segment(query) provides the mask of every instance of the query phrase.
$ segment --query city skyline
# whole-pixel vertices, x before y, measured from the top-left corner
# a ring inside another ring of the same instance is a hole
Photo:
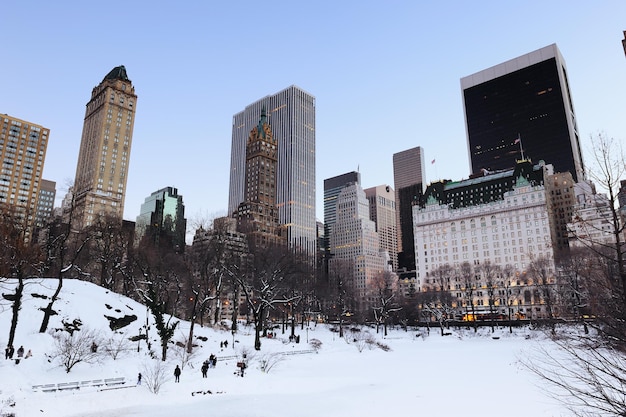
[[[602,131],[623,142],[626,132],[622,115],[626,98],[625,62],[622,44],[625,3],[610,0],[599,5],[575,4],[570,7],[536,2],[517,5],[448,3],[444,5],[425,5],[401,2],[382,8],[373,2],[334,5],[331,15],[323,7],[279,2],[260,9],[253,3],[207,7],[199,4],[149,10],[133,4],[122,16],[113,9],[95,12],[90,4],[75,8],[71,16],[45,2],[33,9],[15,2],[4,9],[11,18],[0,30],[8,57],[27,50],[46,65],[34,65],[20,62],[4,66],[0,87],[0,113],[49,127],[51,136],[42,178],[57,182],[57,207],[65,194],[66,181],[74,176],[87,95],[100,77],[116,65],[125,65],[140,97],[136,116],[123,219],[135,220],[145,195],[167,186],[177,187],[185,197],[191,229],[197,217],[227,214],[232,115],[257,98],[295,84],[316,97],[316,218],[323,218],[323,180],[356,169],[362,174],[363,188],[393,183],[392,154],[421,145],[426,159],[426,184],[439,178],[460,179],[469,176],[460,78],[556,42],[565,58],[584,156],[589,153],[589,136]],[[86,24],[96,15],[110,26],[101,33]],[[249,65],[251,56],[266,58],[272,64],[265,70]],[[123,49],[106,35],[112,31],[125,33]],[[259,21],[267,22],[267,32],[255,42]],[[51,21],[64,30],[50,31]],[[526,22],[533,22],[533,31],[526,30]],[[19,30],[28,23],[29,31]]]

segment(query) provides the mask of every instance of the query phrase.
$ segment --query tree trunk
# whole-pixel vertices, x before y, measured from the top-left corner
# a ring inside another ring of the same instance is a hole
[[[24,285],[23,278],[18,276],[18,283],[14,295],[14,299],[12,305],[12,316],[10,329],[9,334],[8,346],[13,346],[19,316],[19,312],[21,308]]]
[[[60,272],[58,280],[58,284],[56,290],[47,306],[43,309],[44,315],[39,331],[41,333],[45,333],[48,327],[50,318],[53,314],[54,310],[53,311],[53,306],[59,295],[62,288],[63,280],[62,276],[62,272]]]

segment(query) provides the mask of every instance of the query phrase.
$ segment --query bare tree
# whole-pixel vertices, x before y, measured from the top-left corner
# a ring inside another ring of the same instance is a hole
[[[558,349],[539,344],[535,353],[521,361],[524,367],[545,381],[549,382],[548,392],[552,397],[561,402],[576,416],[585,417],[594,415],[622,417],[626,415],[626,359],[621,351],[617,351],[609,345],[600,345],[595,337],[579,335],[575,338],[565,338],[552,340]]]
[[[210,310],[210,306],[213,305],[212,323],[218,323],[221,316],[221,307],[222,295],[225,288],[230,288],[237,294],[237,287],[234,283],[234,275],[240,272],[240,259],[246,249],[233,246],[228,221],[224,219],[215,219],[207,229],[201,228],[197,230],[193,245],[188,258],[192,272],[189,277],[188,288],[190,292],[191,306],[189,315],[191,323],[188,340],[192,342],[195,323],[199,317],[201,324],[205,312]],[[233,306],[237,312],[237,298],[235,298]],[[236,314],[232,325],[236,331]],[[191,352],[191,344],[186,348]]]
[[[477,332],[477,318],[475,308],[475,301],[474,299],[475,291],[477,287],[475,274],[473,266],[467,261],[460,265],[457,271],[462,282],[462,287],[466,312],[469,306],[471,313],[471,318],[474,327],[474,331]]]
[[[60,362],[68,374],[76,364],[83,362],[86,363],[93,363],[99,358],[100,354],[94,346],[100,345],[100,340],[97,332],[86,328],[82,328],[72,332],[62,331],[52,333],[55,345],[55,349],[53,357]]]
[[[602,133],[592,138],[592,147],[594,167],[589,172],[589,177],[603,190],[607,193],[608,203],[609,208],[607,221],[611,223],[613,240],[609,243],[599,242],[593,242],[593,246],[602,246],[609,250],[598,252],[609,257],[610,261],[614,262],[621,286],[620,293],[626,305],[626,273],[625,252],[626,248],[622,239],[625,223],[620,222],[618,198],[618,191],[620,187],[620,180],[626,176],[626,159],[620,143]]]
[[[556,294],[556,279],[554,273],[552,261],[547,257],[543,255],[535,258],[528,264],[527,272],[533,280],[534,284],[538,288],[540,300],[534,300],[535,305],[539,302],[545,304],[548,324],[551,330],[552,334],[555,334],[554,309]]]
[[[495,316],[496,302],[498,298],[496,292],[498,289],[498,278],[501,272],[501,268],[497,265],[493,264],[488,260],[487,260],[477,268],[477,272],[481,274],[483,279],[484,284],[487,290],[490,316],[491,329],[492,333],[495,331]]]
[[[2,294],[3,298],[11,302],[12,315],[9,336],[8,345],[13,345],[21,308],[25,282],[29,275],[39,276],[44,268],[44,256],[38,245],[29,243],[30,226],[27,215],[19,212],[7,206],[0,206],[0,276],[10,277],[16,281],[13,294]]]
[[[583,236],[573,236],[594,254],[583,275],[573,275],[576,279],[588,276],[584,283],[587,293],[587,307],[595,319],[589,323],[595,328],[589,334],[577,335],[563,335],[554,341],[560,349],[556,351],[544,349],[537,357],[523,363],[530,370],[549,383],[555,396],[571,409],[572,413],[578,416],[599,415],[626,416],[626,361],[624,353],[626,346],[626,272],[624,253],[625,246],[622,240],[623,226],[619,220],[617,193],[619,182],[626,172],[625,158],[619,143],[600,134],[593,141],[593,162],[589,177],[607,193],[608,204],[597,213],[602,217],[600,224],[610,223],[612,239],[591,240]],[[577,218],[573,221],[585,221]]]
[[[174,317],[181,301],[181,282],[186,279],[188,272],[186,265],[181,254],[173,252],[167,248],[146,245],[131,253],[130,260],[133,274],[130,278],[134,280],[137,293],[142,301],[150,311],[155,321],[155,326],[161,342],[161,360],[166,360],[169,341],[173,338],[176,329],[179,323]]]
[[[142,365],[142,381],[145,381],[145,384],[150,392],[154,394],[158,394],[164,383],[169,379],[167,369],[165,362],[156,360],[152,360],[147,362]]]
[[[50,317],[55,314],[54,305],[62,289],[64,276],[72,270],[76,268],[76,263],[81,254],[91,239],[89,235],[78,230],[72,230],[73,221],[75,212],[74,198],[72,197],[71,203],[68,209],[68,223],[59,225],[58,234],[51,234],[47,243],[48,259],[49,263],[53,261],[59,268],[57,276],[58,278],[56,290],[51,297],[49,303],[42,310],[44,314],[39,331],[41,333],[46,332],[49,324]]]
[[[256,351],[261,349],[261,332],[266,331],[265,322],[270,311],[274,309],[279,305],[293,301],[293,297],[287,292],[290,286],[289,281],[295,279],[295,275],[298,271],[298,267],[294,259],[293,253],[287,248],[282,246],[271,246],[267,248],[256,248],[252,254],[252,260],[246,274],[235,277],[246,299],[248,309],[252,316],[255,329],[255,338],[254,347]]]
[[[373,308],[374,315],[377,326],[377,334],[379,325],[383,324],[384,336],[387,336],[387,328],[389,319],[391,314],[401,310],[401,308],[395,299],[398,289],[398,279],[396,275],[389,271],[383,271],[375,276],[372,280],[370,287],[371,297],[375,300]]]
[[[501,285],[503,289],[504,301],[505,306],[506,304],[508,318],[509,328],[509,332],[512,333],[512,302],[513,298],[512,287],[512,283],[511,281],[515,271],[514,267],[510,264],[506,264],[501,270]]]
[[[333,260],[331,266],[329,273],[330,295],[332,302],[331,310],[333,314],[337,319],[339,323],[339,337],[344,337],[344,319],[354,310],[355,306],[353,302],[354,298],[354,282],[353,267],[349,261],[345,260]]]

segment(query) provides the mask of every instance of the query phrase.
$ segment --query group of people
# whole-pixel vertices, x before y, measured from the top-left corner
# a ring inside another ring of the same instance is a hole
[[[16,363],[19,363],[19,360],[23,358],[28,358],[32,356],[32,353],[30,349],[28,351],[25,356],[25,353],[24,355],[25,350],[23,346],[20,346],[17,350],[17,359]],[[5,349],[5,359],[13,359],[16,352],[13,346],[12,345],[8,345]]]
[[[207,377],[207,373],[209,368],[215,368],[215,367],[217,363],[217,357],[213,354],[211,354],[209,358],[203,362],[202,368],[201,366],[202,377],[205,378]]]

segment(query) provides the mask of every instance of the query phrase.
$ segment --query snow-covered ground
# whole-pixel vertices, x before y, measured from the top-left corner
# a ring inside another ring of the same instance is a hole
[[[511,336],[506,329],[496,330],[497,340],[484,328],[478,335],[466,330],[452,330],[452,336],[441,337],[436,329],[422,336],[415,331],[391,330],[387,338],[373,329],[364,328],[358,333],[369,332],[380,346],[368,345],[360,351],[361,343],[340,338],[325,325],[310,325],[308,329],[296,328],[301,342],[292,344],[279,328],[275,339],[263,339],[260,353],[253,350],[253,329],[245,327],[233,337],[229,331],[195,327],[197,345],[194,356],[183,367],[180,383],[174,383],[173,371],[176,365],[183,365],[179,348],[171,346],[165,366],[167,378],[158,395],[151,393],[144,384],[136,386],[137,374],[153,366],[145,344],[129,343],[124,354],[115,360],[104,354],[98,363],[79,363],[68,374],[53,356],[54,340],[51,335],[38,333],[43,313],[37,309],[47,301],[32,294],[52,294],[57,280],[37,280],[27,284],[14,346],[32,350],[33,356],[17,364],[9,360],[0,361],[0,399],[5,403],[1,409],[18,417],[44,416],[109,417],[131,416],[136,417],[208,416],[225,417],[316,416],[416,416],[559,416],[568,414],[565,408],[546,395],[541,382],[519,364],[519,359],[531,354],[536,343],[549,343],[539,333],[520,328]],[[97,330],[104,339],[112,337],[106,316],[120,317],[135,314],[139,319],[121,330],[128,337],[137,335],[146,318],[146,308],[135,302],[84,281],[66,280],[49,329],[60,328],[62,319],[69,323],[79,318],[84,327]],[[121,388],[104,390],[100,387],[86,387],[76,390],[45,392],[32,389],[33,385],[88,381],[124,376],[126,382]],[[5,346],[8,338],[11,314],[9,301],[2,300],[0,315],[0,341]],[[208,371],[208,378],[202,379],[201,364],[212,353],[218,356],[217,367]],[[247,352],[248,367],[244,377],[235,375],[236,363]],[[188,323],[181,322],[174,340],[184,340],[188,330]],[[268,373],[260,370],[262,360],[279,360]],[[314,339],[321,341],[321,347],[315,354],[310,343]],[[11,288],[5,284],[0,290],[3,294],[12,293]],[[228,348],[220,347],[220,342],[228,340]],[[159,355],[158,343],[155,339],[153,346]],[[151,338],[157,335],[152,325]]]

